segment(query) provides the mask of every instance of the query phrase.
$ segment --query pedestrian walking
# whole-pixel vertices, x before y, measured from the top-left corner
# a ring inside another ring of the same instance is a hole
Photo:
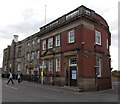
[[[11,80],[12,84],[14,84],[13,79],[12,81],[13,76],[11,72],[10,70],[9,75],[9,79],[7,83],[8,85]]]
[[[18,83],[20,83],[21,77],[20,73],[19,75],[18,73]]]

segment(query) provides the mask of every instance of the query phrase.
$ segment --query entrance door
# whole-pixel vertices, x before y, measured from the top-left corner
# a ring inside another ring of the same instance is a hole
[[[77,86],[77,67],[75,66],[70,66],[70,86]]]

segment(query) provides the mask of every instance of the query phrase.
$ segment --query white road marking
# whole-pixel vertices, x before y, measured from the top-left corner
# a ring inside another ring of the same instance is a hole
[[[6,85],[4,86],[17,90],[18,88]]]

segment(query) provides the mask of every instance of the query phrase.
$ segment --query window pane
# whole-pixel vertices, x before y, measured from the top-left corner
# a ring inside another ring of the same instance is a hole
[[[60,71],[60,58],[57,58],[56,61],[56,71]]]
[[[58,36],[56,36],[56,46],[60,46],[60,35]]]
[[[76,66],[77,65],[77,61],[76,57],[71,57],[69,61],[69,65],[72,66]]]
[[[45,50],[46,50],[46,41],[45,39],[42,43],[42,49]]]
[[[99,31],[95,31],[95,42],[96,44],[101,45],[101,33]]]
[[[74,41],[74,30],[73,30],[69,32],[69,43],[73,43]]]
[[[51,39],[48,39],[48,46],[49,50],[51,48],[53,48],[53,38],[49,38]]]

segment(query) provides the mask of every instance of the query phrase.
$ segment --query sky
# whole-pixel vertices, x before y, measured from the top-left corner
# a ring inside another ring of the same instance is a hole
[[[118,4],[119,0],[0,0],[0,67],[2,67],[3,55],[3,49],[7,48],[8,45],[12,45],[11,44],[13,37],[13,35],[19,35],[18,41],[19,40],[20,41],[33,34],[39,31],[39,28],[45,25],[45,4],[46,6],[46,23],[48,23],[73,10],[82,5],[83,5],[93,10],[104,18],[107,22],[110,28],[111,36],[111,45],[110,50],[111,58],[112,62],[111,63],[113,70],[118,70]]]

